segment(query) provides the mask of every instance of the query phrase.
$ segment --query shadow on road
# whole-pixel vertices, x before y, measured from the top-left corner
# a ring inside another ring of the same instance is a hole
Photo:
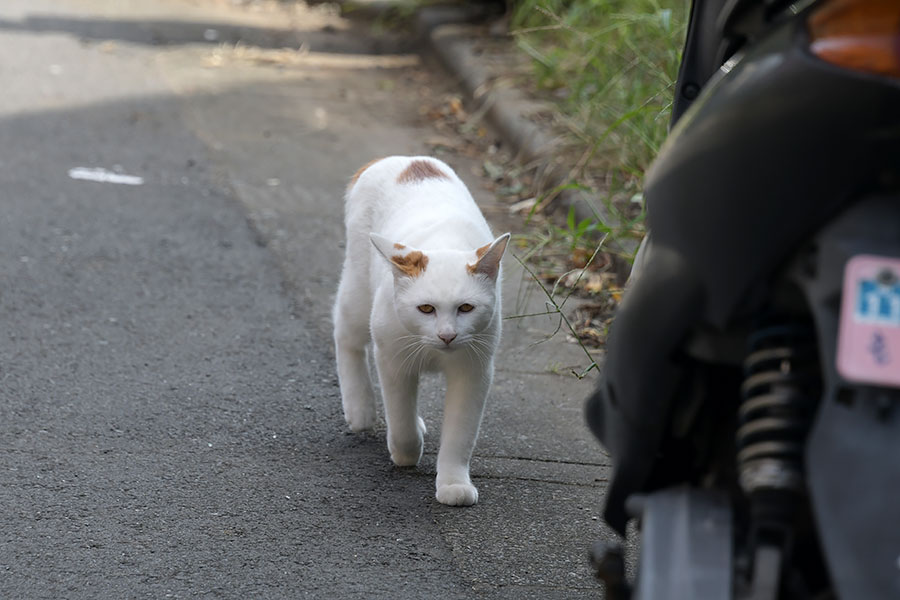
[[[412,41],[389,38],[371,38],[368,32],[359,31],[360,35],[348,35],[330,26],[325,26],[318,30],[304,31],[290,27],[282,28],[271,28],[220,23],[209,23],[168,20],[143,21],[128,20],[85,19],[66,17],[30,16],[20,21],[0,19],[0,31],[70,34],[84,41],[115,41],[152,46],[167,46],[195,44],[222,45],[245,45],[268,49],[301,48],[318,52],[364,54],[387,54],[409,52],[413,46]]]

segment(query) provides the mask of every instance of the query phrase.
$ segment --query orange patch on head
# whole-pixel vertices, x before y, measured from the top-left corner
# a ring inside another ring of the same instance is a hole
[[[400,270],[409,277],[416,277],[422,274],[426,269],[428,262],[428,257],[424,255],[421,251],[413,251],[404,256],[396,255],[391,257],[391,262]]]
[[[394,243],[393,246],[395,249],[402,250],[406,248],[406,246],[402,244],[398,243]]]
[[[487,253],[491,246],[490,243],[477,249],[476,250],[476,254],[478,261]],[[477,272],[477,260],[475,264],[467,264],[466,267],[469,274],[473,275]]]
[[[354,185],[358,180],[363,173],[370,167],[381,160],[383,158],[377,158],[370,161],[357,170],[351,178],[349,185],[350,186]]]
[[[429,178],[440,179],[450,179],[450,177],[444,172],[433,162],[420,159],[412,161],[400,174],[397,179],[397,183],[410,183],[422,181]]]

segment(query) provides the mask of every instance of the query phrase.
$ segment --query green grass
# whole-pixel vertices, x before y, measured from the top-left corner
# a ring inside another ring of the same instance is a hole
[[[667,132],[674,83],[683,42],[687,7],[685,1],[661,0],[518,0],[512,7],[512,31],[520,48],[532,58],[533,82],[540,94],[551,100],[566,131],[571,161],[571,184],[604,203],[624,208],[625,212],[640,213],[640,192],[643,175],[658,150]],[[626,218],[633,236],[635,226],[640,229],[640,219]],[[609,229],[613,224],[601,224],[603,229]]]

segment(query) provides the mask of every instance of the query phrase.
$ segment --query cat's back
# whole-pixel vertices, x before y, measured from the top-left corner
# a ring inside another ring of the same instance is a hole
[[[451,167],[437,158],[426,156],[390,156],[372,160],[358,169],[351,179],[348,189],[348,198],[354,198],[364,193],[380,192],[385,193],[395,192],[410,187],[439,183],[465,187]]]
[[[372,161],[359,169],[353,177],[348,187],[346,198],[348,212],[366,211],[376,222],[371,224],[377,229],[377,221],[399,214],[412,218],[417,214],[428,214],[434,217],[442,213],[477,213],[480,217],[480,212],[466,187],[450,166],[436,158],[425,156],[390,156]]]
[[[421,156],[392,156],[373,161],[359,170],[348,187],[345,211],[349,245],[371,251],[368,234],[376,233],[395,242],[425,250],[474,250],[493,240],[491,229],[468,189],[449,165],[433,157]]]

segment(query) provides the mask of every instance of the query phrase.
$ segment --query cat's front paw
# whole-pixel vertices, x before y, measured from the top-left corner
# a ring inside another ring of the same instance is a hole
[[[376,425],[376,413],[373,407],[367,406],[362,407],[354,406],[344,406],[344,412],[345,420],[352,432],[358,432],[370,430]]]
[[[399,467],[412,467],[417,466],[422,457],[424,443],[421,436],[416,440],[411,440],[403,442],[393,439],[389,437],[389,449],[392,461]]]
[[[424,421],[421,417],[416,416],[416,432],[412,434],[409,438],[404,438],[390,431],[388,433],[388,445],[392,460],[397,466],[404,467],[410,467],[417,466],[422,456],[424,444],[424,436],[427,430]]]
[[[458,483],[457,484],[437,485],[436,496],[437,501],[445,505],[458,506],[470,506],[476,504],[478,500],[478,493],[477,489],[474,485]]]

